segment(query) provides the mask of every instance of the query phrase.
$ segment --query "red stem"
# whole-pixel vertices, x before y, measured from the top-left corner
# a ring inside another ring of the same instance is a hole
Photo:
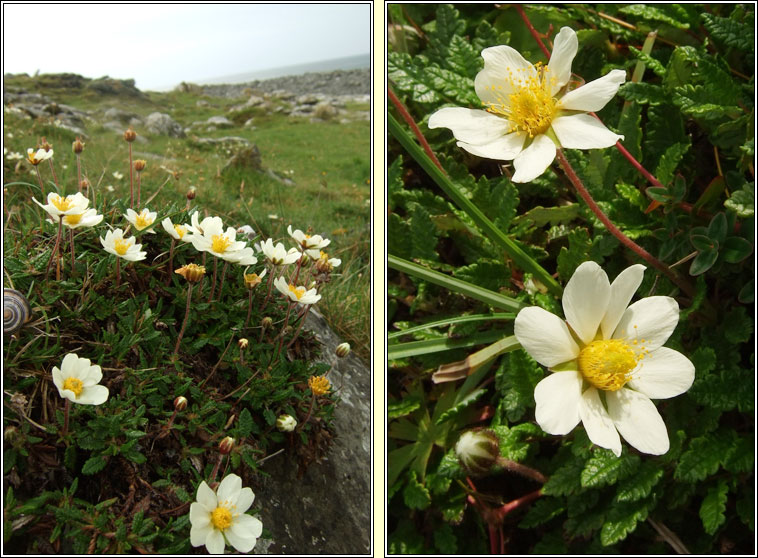
[[[550,58],[550,53],[542,41],[541,38],[529,19],[524,10],[519,4],[514,4],[513,6],[518,12],[522,19],[535,40],[538,44],[547,58]]]
[[[132,149],[131,142],[128,142],[129,150],[129,159],[130,181],[130,208],[133,208],[134,204],[133,205],[134,200],[133,185],[133,179],[132,156]]]
[[[187,301],[185,315],[181,330],[177,339],[177,342],[174,351],[173,356],[177,356],[179,348],[188,320],[190,309],[190,305],[192,293],[193,284],[191,281],[188,285]]]
[[[402,117],[412,130],[421,145],[428,156],[442,172],[446,174],[442,166],[417,125],[407,109],[388,86],[388,96]]]

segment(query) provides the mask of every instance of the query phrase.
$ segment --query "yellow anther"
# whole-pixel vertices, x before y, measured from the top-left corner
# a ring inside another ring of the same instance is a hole
[[[77,378],[69,377],[64,380],[63,385],[63,389],[72,391],[78,399],[81,394],[83,390],[83,385],[82,381]]]
[[[631,374],[642,357],[636,354],[626,341],[619,339],[593,341],[581,350],[578,359],[579,369],[585,379],[596,388],[611,391],[616,391],[625,385],[631,378]]]
[[[214,526],[219,530],[223,531],[231,526],[232,522],[232,515],[230,511],[225,507],[219,506],[212,512],[211,517],[211,521]]]
[[[224,253],[231,243],[231,240],[224,235],[212,235],[212,251],[219,253]]]
[[[126,241],[122,239],[114,239],[114,248],[117,253],[122,256],[126,254],[130,244]]]

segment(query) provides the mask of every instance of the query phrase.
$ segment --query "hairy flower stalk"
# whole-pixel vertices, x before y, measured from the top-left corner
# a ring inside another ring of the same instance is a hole
[[[129,151],[129,159],[130,181],[130,208],[134,207],[133,177],[132,145],[132,142],[135,141],[137,135],[135,131],[130,127],[124,134],[124,140],[128,143]]]
[[[146,165],[146,160],[135,160],[134,163],[134,168],[137,172],[137,207],[140,207],[141,203],[141,174],[144,169]]]
[[[194,283],[201,281],[205,273],[205,268],[194,264],[188,264],[176,270],[175,273],[182,275],[188,281],[188,287],[186,307],[184,320],[179,334],[177,340],[175,348],[173,353],[172,358],[176,358],[183,335],[185,331],[189,316],[191,300],[192,300],[192,290]]]

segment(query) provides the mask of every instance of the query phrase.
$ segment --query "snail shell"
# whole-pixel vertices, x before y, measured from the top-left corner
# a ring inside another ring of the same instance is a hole
[[[4,334],[15,334],[31,317],[31,307],[25,296],[17,290],[4,288]]]

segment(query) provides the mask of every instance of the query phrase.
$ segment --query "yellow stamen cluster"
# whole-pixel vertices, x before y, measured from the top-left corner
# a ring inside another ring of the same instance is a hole
[[[486,111],[503,116],[511,122],[511,132],[522,131],[527,133],[531,138],[544,133],[548,130],[557,111],[557,102],[552,95],[552,90],[555,83],[555,78],[549,76],[549,71],[538,63],[536,67],[537,72],[533,75],[514,77],[513,73],[509,68],[508,89],[514,91],[504,96],[497,92],[503,89],[503,85],[491,85],[490,90],[496,93],[497,102],[489,103]],[[519,72],[527,72],[527,69],[520,69]]]
[[[224,253],[231,244],[231,240],[222,234],[223,235],[212,235],[212,250],[217,253]]]
[[[126,241],[122,239],[114,239],[114,249],[118,254],[122,256],[126,254],[130,244]]]
[[[183,237],[186,233],[186,228],[181,225],[177,224],[174,224],[174,229],[177,234],[179,237],[179,239],[183,238]]]
[[[296,287],[292,284],[289,284],[288,287],[290,292],[294,293],[297,299],[300,300],[305,293],[306,289],[302,286]]]
[[[64,223],[68,225],[74,225],[78,224],[81,220],[83,214],[73,214],[71,215],[66,215],[63,219]]]
[[[223,532],[223,531],[231,526],[232,522],[232,515],[230,511],[225,507],[219,505],[211,514],[211,523],[218,529]]]
[[[585,379],[596,388],[608,391],[615,391],[621,388],[632,378],[631,374],[637,365],[642,356],[637,354],[625,340],[619,339],[612,339],[608,340],[595,340],[581,350],[578,359],[579,369]]]
[[[146,209],[136,216],[135,221],[135,226],[138,230],[142,230],[153,223],[153,219],[149,218],[149,211]]]
[[[331,387],[328,379],[324,376],[311,376],[308,381],[308,385],[312,392],[316,396],[320,396],[328,393]]]
[[[68,199],[69,198],[64,198],[56,194],[52,196],[51,200],[53,204],[59,211],[64,212],[71,208],[72,200]]]
[[[72,391],[78,399],[81,394],[83,390],[83,385],[82,381],[77,378],[69,377],[64,380],[63,385],[63,389]]]
[[[261,277],[254,273],[250,274],[245,274],[243,275],[245,287],[248,289],[252,289],[259,285],[262,281]]]

